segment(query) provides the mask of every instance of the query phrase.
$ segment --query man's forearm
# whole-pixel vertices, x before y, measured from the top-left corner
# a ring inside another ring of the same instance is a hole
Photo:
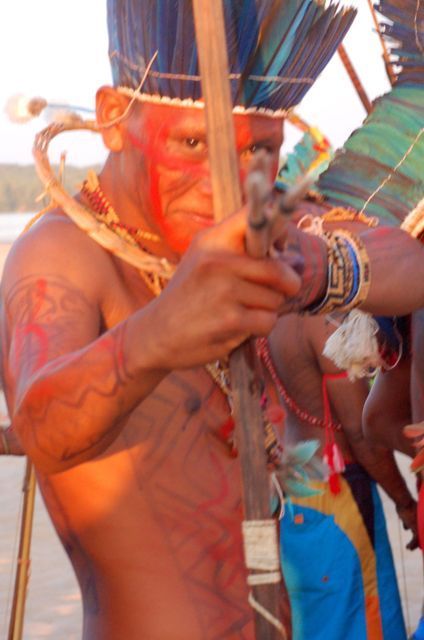
[[[46,472],[61,471],[88,459],[106,447],[116,436],[126,416],[156,387],[166,372],[153,367],[148,344],[151,339],[148,321],[141,312],[106,333],[93,343],[78,351],[60,356],[37,371],[17,403],[13,421],[26,452],[38,467]],[[136,344],[131,340],[131,336],[136,330],[139,336]]]
[[[371,274],[369,290],[365,301],[361,303],[361,309],[377,315],[406,315],[424,306],[424,247],[422,243],[398,228],[382,227],[355,234],[361,239],[369,258],[369,265]],[[326,241],[322,238],[290,227],[285,247],[287,258],[302,275],[302,287],[299,293],[288,301],[282,311],[304,311],[305,309],[317,307],[326,294],[328,283],[328,254]],[[334,311],[342,310],[346,301],[341,298],[334,302]],[[294,255],[301,262],[296,266]],[[351,265],[346,265],[346,272],[350,271]]]
[[[424,306],[424,247],[422,243],[398,228],[380,228],[360,235],[365,245],[370,259],[371,273],[371,285],[367,299],[361,308],[374,314],[387,315],[405,315]]]
[[[399,470],[393,451],[382,447],[375,447],[371,446],[363,438],[359,441],[350,443],[357,460],[366,470],[369,474],[381,487],[393,501],[398,508],[409,505],[413,499],[405,481]]]

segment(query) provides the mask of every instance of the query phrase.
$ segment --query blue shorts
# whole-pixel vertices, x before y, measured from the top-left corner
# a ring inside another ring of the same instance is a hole
[[[359,465],[350,464],[341,478],[341,492],[335,497],[324,483],[312,483],[324,490],[322,495],[292,500],[292,507],[287,509],[281,524],[281,547],[283,571],[292,608],[293,640],[407,640],[393,561],[380,498],[375,484]]]

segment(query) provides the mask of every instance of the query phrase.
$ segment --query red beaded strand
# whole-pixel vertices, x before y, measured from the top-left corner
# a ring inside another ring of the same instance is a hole
[[[311,415],[307,412],[299,407],[283,386],[273,363],[269,348],[268,342],[266,338],[261,338],[256,341],[257,353],[263,362],[279,392],[287,406],[294,415],[303,421],[313,426],[323,429],[329,428],[335,431],[342,431],[342,426],[340,423],[328,422],[324,419],[319,418]]]

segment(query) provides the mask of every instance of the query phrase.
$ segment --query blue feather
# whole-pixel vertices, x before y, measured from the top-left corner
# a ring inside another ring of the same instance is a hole
[[[287,479],[284,484],[284,490],[290,495],[296,497],[310,497],[323,494],[325,492],[321,489],[315,489],[305,484],[296,481],[291,479]]]
[[[315,78],[334,52],[355,14],[354,10],[338,12],[339,3],[335,0],[324,3],[318,0],[223,0],[230,72],[236,76],[231,85],[233,104],[248,107],[287,109],[300,101],[310,87],[309,78]],[[136,89],[147,65],[157,49],[158,56],[143,89],[147,93],[181,99],[201,97],[201,88],[198,78],[198,63],[191,0],[108,0],[108,21],[112,70],[114,83]],[[300,82],[290,83],[275,81],[274,77],[284,77]],[[269,76],[269,80],[252,78],[251,76]]]
[[[177,21],[174,16],[178,14],[177,0],[157,0],[156,15],[157,22],[156,43],[156,48],[158,52],[157,63],[159,69],[166,69],[172,68],[175,53],[174,48],[174,44],[176,39]],[[170,78],[159,78],[159,95],[164,96],[169,96],[172,92]]]
[[[184,0],[178,7],[177,22],[174,49],[174,66],[176,74],[185,74],[194,75],[197,71],[197,49],[189,44],[195,42],[195,35],[194,24],[191,15],[191,3]],[[175,94],[181,96],[190,96],[194,94],[194,89],[193,82],[189,84],[180,79],[173,87]]]
[[[310,461],[312,457],[316,454],[320,446],[320,442],[316,440],[308,440],[300,442],[291,448],[290,449],[287,457],[289,461],[297,465],[303,465]]]
[[[397,76],[399,83],[417,85],[424,81],[424,8],[417,6],[417,0],[381,0],[375,7],[383,18],[382,31],[386,39],[392,59],[393,70]]]

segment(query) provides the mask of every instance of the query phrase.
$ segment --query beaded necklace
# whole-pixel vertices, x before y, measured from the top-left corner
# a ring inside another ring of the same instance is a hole
[[[335,423],[326,419],[322,419],[312,415],[300,408],[294,400],[288,393],[282,383],[273,363],[268,343],[267,338],[261,338],[256,341],[257,351],[258,355],[263,362],[273,381],[277,389],[287,406],[294,415],[301,420],[315,427],[326,429],[330,428],[334,431],[341,431],[343,426],[339,423]]]
[[[95,217],[104,224],[117,235],[121,237],[134,246],[138,246],[146,252],[150,253],[146,248],[142,241],[147,241],[156,243],[161,241],[160,236],[149,231],[127,225],[121,222],[118,215],[110,203],[107,199],[100,186],[98,178],[94,171],[89,170],[81,188],[82,195],[86,198],[95,214]],[[139,270],[140,275],[146,284],[155,296],[159,295],[165,285],[165,280],[156,274],[151,273],[145,270]]]
[[[323,461],[327,464],[329,472],[328,477],[328,481],[330,490],[333,495],[338,495],[341,490],[340,474],[345,470],[345,464],[341,450],[335,439],[335,433],[342,431],[342,424],[333,422],[331,415],[330,403],[326,383],[329,378],[335,379],[342,378],[346,378],[347,372],[341,372],[337,374],[327,374],[322,377],[322,394],[324,409],[324,415],[323,420],[317,417],[312,415],[300,408],[284,387],[276,370],[272,358],[267,338],[261,338],[256,341],[257,354],[264,364],[265,368],[270,374],[275,386],[289,409],[297,418],[315,427],[323,429],[325,433],[323,448]]]
[[[96,213],[106,225],[113,229],[117,234],[135,244],[139,244],[143,240],[157,243],[161,240],[160,236],[149,231],[127,225],[121,222],[118,215],[110,203],[101,189],[98,178],[93,170],[89,170],[86,179],[83,183],[81,190],[82,194],[85,196]]]

